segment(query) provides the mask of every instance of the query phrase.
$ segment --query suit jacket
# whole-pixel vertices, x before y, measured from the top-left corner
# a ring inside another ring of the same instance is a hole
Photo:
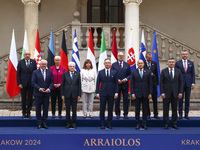
[[[54,83],[52,71],[47,69],[46,70],[46,78],[44,82],[44,80],[43,73],[42,75],[41,69],[38,69],[34,71],[32,77],[32,84],[34,88],[34,96],[50,96],[50,93],[45,93],[45,94],[39,91],[40,88],[44,88],[45,90],[49,88],[50,90],[50,92],[53,88]]]
[[[170,74],[169,75],[169,70],[170,69],[166,68],[162,70],[160,80],[160,90],[161,94],[165,93],[166,98],[170,98],[171,94],[173,93],[174,98],[177,98],[179,93],[182,93],[183,89],[182,75],[180,69],[174,68],[174,77],[172,81]]]
[[[112,64],[112,69],[116,70],[117,72],[118,79],[123,80],[121,79],[127,78],[125,79],[130,80],[131,70],[130,66],[127,62],[123,61],[123,67],[121,70],[119,63],[120,62],[116,62]],[[120,85],[119,84],[119,89],[125,89],[129,88],[128,82],[124,83]]]
[[[78,98],[76,97],[81,96],[81,80],[80,73],[76,71],[74,71],[74,76],[72,81],[70,74],[70,71],[66,71],[68,72],[64,72],[62,77],[61,92],[61,96],[65,96],[65,98]]]
[[[187,60],[187,67],[188,65],[187,70],[185,73],[184,67],[182,61],[183,60],[180,60],[176,62],[175,67],[181,70],[182,75],[183,79],[183,85],[186,85],[187,87],[191,87],[192,84],[195,84],[195,71],[193,62],[189,60]]]
[[[152,81],[154,86],[157,86],[159,84],[158,77],[157,63],[155,61],[151,61],[151,65],[150,69],[148,68],[147,63],[145,60],[144,65],[144,69],[150,70],[151,72],[152,74],[153,72]]]
[[[152,80],[151,76],[151,72],[148,70],[143,69],[143,78],[141,79],[138,69],[134,70],[133,70],[131,74],[130,80],[131,94],[135,94],[136,98],[140,98],[143,97],[148,98],[146,97],[150,96],[148,95],[153,93]]]
[[[105,73],[105,69],[104,69],[100,71],[99,72],[97,79],[96,88],[96,93],[99,94],[101,95],[99,96],[114,96],[116,92],[117,94],[119,90],[118,85],[118,81],[117,72],[115,70],[111,69],[110,70],[110,75],[108,78]],[[99,88],[101,82],[101,86],[99,90]]]
[[[20,84],[22,84],[23,87],[28,87],[26,86],[30,85],[32,86],[31,82],[32,76],[33,71],[37,69],[36,62],[35,60],[31,59],[30,60],[30,64],[28,69],[26,65],[25,59],[23,59],[18,62],[17,71],[17,82],[18,86]]]

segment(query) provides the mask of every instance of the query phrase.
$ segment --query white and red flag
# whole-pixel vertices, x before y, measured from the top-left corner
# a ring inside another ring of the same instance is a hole
[[[112,64],[118,61],[117,54],[118,54],[117,45],[116,41],[115,30],[113,32],[113,36],[112,47],[111,60],[111,64]]]
[[[37,69],[39,69],[40,68],[41,54],[40,42],[39,35],[39,31],[37,28],[36,42],[35,46],[34,59],[36,61]]]

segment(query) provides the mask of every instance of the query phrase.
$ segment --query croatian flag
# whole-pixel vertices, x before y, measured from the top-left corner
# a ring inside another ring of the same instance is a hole
[[[136,63],[135,56],[135,52],[133,46],[133,34],[131,29],[131,34],[130,47],[128,51],[128,63],[130,64],[131,70],[132,71],[136,69]]]
[[[145,63],[146,59],[145,57],[146,55],[146,50],[145,43],[144,34],[144,30],[142,30],[141,44],[140,50],[140,54],[139,59],[143,60]]]
[[[76,29],[75,28],[74,35],[74,40],[73,45],[72,56],[71,61],[75,63],[75,67],[76,71],[80,72],[80,60],[79,56],[78,45],[76,33]]]

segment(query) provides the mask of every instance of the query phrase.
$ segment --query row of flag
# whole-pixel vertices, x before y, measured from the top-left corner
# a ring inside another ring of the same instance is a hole
[[[15,96],[20,93],[20,89],[18,87],[16,79],[17,69],[18,60],[17,57],[16,45],[15,41],[14,30],[13,30],[11,43],[9,61],[7,77],[6,89],[10,97],[11,98]],[[72,53],[71,61],[75,63],[76,67],[76,71],[80,72],[81,69],[80,64],[80,60],[78,48],[78,43],[76,33],[76,29],[74,32],[74,37]],[[104,31],[102,31],[102,35],[100,53],[98,67],[98,71],[104,69],[104,61],[107,57],[106,47],[105,40]],[[61,61],[60,65],[64,66],[68,72],[68,62],[67,49],[65,37],[65,32],[63,31],[62,43],[61,47],[60,58],[61,56]],[[92,32],[90,28],[88,45],[87,58],[91,60],[94,69],[97,71],[96,66],[95,55],[94,50]],[[129,46],[128,55],[128,60],[127,60],[130,65],[132,70],[136,69],[136,61],[134,48],[133,41],[133,35],[131,30],[130,48]],[[54,58],[55,54],[54,51],[53,32],[51,28],[51,33],[50,38],[48,55],[47,60],[48,62],[47,67],[49,68],[50,66],[54,65]],[[41,54],[40,43],[39,34],[39,30],[37,30],[35,49],[34,55],[34,59],[35,59],[37,64],[37,68],[40,68]],[[154,30],[154,35],[152,49],[152,60],[157,62],[158,67],[159,79],[160,77],[160,70],[158,57],[157,46],[156,37],[156,33]],[[114,62],[118,61],[117,55],[118,53],[115,33],[114,29],[113,34],[112,50],[111,57],[111,63],[113,64]],[[145,41],[144,36],[144,31],[142,31],[142,33],[140,55],[139,59],[146,61],[145,57],[146,53]],[[23,47],[21,59],[25,58],[24,57],[24,51],[28,49],[28,45],[27,34],[26,30],[25,30]],[[160,95],[159,84],[158,87],[158,98]]]

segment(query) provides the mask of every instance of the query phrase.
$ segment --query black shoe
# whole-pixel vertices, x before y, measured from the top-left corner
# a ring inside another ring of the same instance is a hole
[[[73,123],[72,126],[72,128],[76,129],[76,123]]]
[[[150,115],[147,115],[147,119],[150,119]]]
[[[43,124],[43,128],[46,129],[48,129],[48,126],[45,124]]]
[[[178,119],[182,119],[182,116],[179,116]]]
[[[143,125],[142,128],[144,130],[148,130],[147,126],[145,125]]]
[[[157,115],[155,115],[154,117],[155,119],[159,119],[161,118]]]
[[[62,115],[60,113],[59,116],[60,120],[62,117]]]
[[[137,124],[135,129],[138,130],[140,129],[140,126],[141,125]]]
[[[27,118],[31,119],[33,117],[29,114],[27,114]]]
[[[68,128],[72,127],[71,126],[69,123],[64,127]]]
[[[112,128],[110,125],[106,127],[109,129],[113,129]]]
[[[26,118],[26,115],[22,115],[22,118]]]
[[[128,119],[128,116],[126,115],[124,115],[124,119]]]
[[[184,116],[186,117],[184,118],[189,120],[189,117],[188,116]]]
[[[105,129],[105,126],[101,126],[101,129]]]
[[[118,115],[117,114],[116,119],[120,119],[120,115]]]
[[[165,129],[167,130],[168,129],[168,125],[165,125],[164,128]]]
[[[177,125],[175,125],[173,126],[172,127],[173,130],[178,130],[179,128],[178,129]]]
[[[43,127],[39,124],[37,127],[37,129],[41,129]]]
[[[52,118],[55,118],[55,114],[52,114]]]

